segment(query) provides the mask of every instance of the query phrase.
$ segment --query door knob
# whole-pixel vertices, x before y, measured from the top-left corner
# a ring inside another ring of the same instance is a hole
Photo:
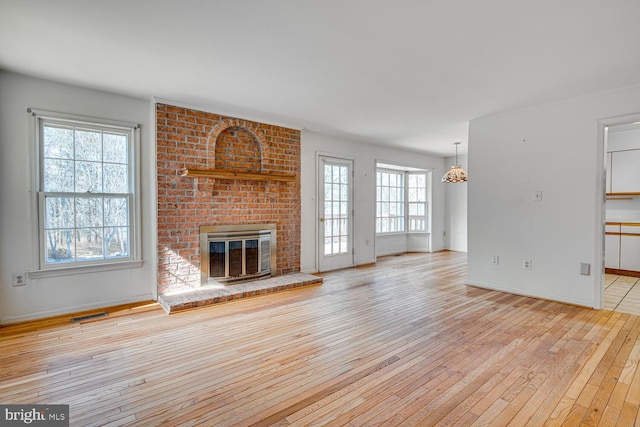
[[[325,220],[324,216],[323,218],[322,216],[319,220],[321,221],[319,222],[324,222]]]

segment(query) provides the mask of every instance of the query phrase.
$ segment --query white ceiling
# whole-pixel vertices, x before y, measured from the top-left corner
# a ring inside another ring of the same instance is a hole
[[[206,108],[217,112],[328,133],[352,139],[400,146],[441,155],[453,155],[453,141],[462,141],[461,153],[466,152],[468,120],[493,113],[640,83],[640,0],[169,0],[0,0],[0,69],[141,97],[156,97]]]

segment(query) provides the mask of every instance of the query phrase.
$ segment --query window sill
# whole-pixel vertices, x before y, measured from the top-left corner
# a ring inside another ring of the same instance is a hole
[[[376,233],[376,238],[393,237],[411,235],[419,235],[430,234],[430,232],[428,231],[409,231],[407,232],[396,232],[380,233]]]
[[[143,260],[133,260],[131,261],[127,261],[99,264],[63,267],[29,271],[27,273],[28,278],[33,279],[83,274],[134,268],[139,268],[143,265]]]

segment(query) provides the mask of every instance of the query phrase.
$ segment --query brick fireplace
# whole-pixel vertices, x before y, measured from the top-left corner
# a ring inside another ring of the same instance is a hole
[[[158,291],[160,295],[200,287],[201,281],[200,226],[225,226],[275,223],[277,239],[277,266],[270,266],[274,275],[297,272],[300,268],[300,133],[296,130],[244,120],[163,104],[156,104],[158,251],[159,276]],[[291,177],[288,182],[271,178],[275,176]],[[228,175],[223,177],[207,175],[209,171]],[[198,171],[195,177],[184,171]]]

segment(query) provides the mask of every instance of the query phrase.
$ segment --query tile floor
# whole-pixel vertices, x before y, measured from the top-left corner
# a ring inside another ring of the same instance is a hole
[[[605,309],[632,314],[640,315],[640,278],[634,277],[622,276],[610,274],[605,274]]]

